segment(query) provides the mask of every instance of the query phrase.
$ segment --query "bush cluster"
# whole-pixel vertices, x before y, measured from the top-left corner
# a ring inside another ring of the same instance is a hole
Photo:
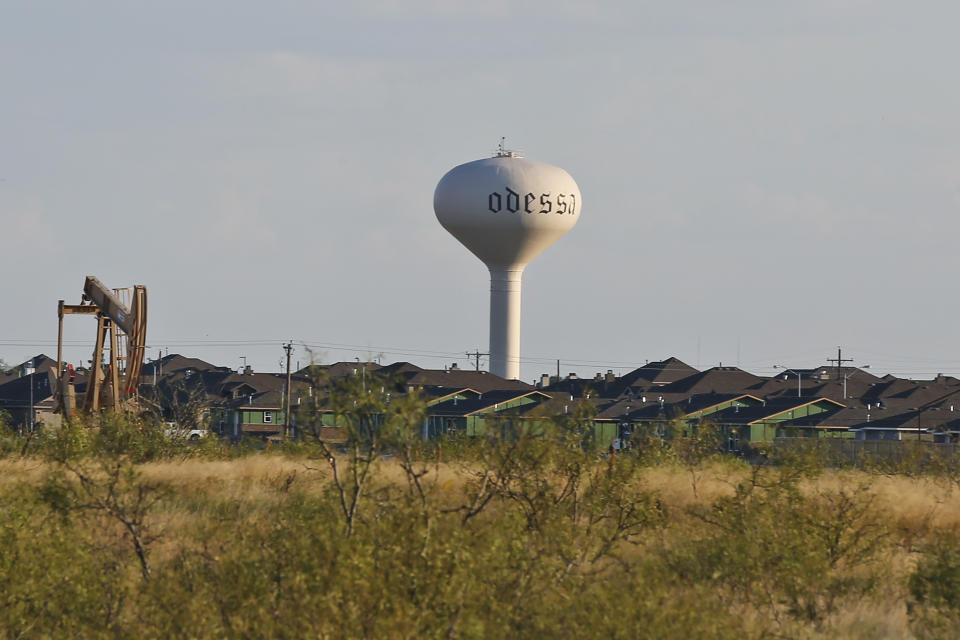
[[[710,435],[653,445],[635,455],[611,456],[585,445],[585,420],[542,421],[535,430],[493,428],[480,440],[420,441],[424,405],[415,397],[391,400],[347,388],[335,401],[349,437],[337,446],[312,438],[270,448],[176,441],[157,425],[111,413],[28,439],[7,438],[4,464],[24,470],[24,478],[0,484],[0,637],[170,638],[546,637],[665,638],[880,637],[911,633],[922,638],[950,638],[960,620],[960,545],[945,530],[905,531],[886,518],[869,483],[830,485],[816,482],[828,472],[807,460],[761,466],[719,465]],[[905,627],[855,628],[844,613],[867,603],[904,610]],[[665,468],[697,498],[680,501],[648,479]],[[725,468],[731,481],[726,491],[698,494],[704,475]],[[224,477],[225,469],[245,469],[257,462],[259,471]],[[156,471],[171,468],[192,469],[189,479]],[[900,568],[889,560],[892,556],[909,558]]]

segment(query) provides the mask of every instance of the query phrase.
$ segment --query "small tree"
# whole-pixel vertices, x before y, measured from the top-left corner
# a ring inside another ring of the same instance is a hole
[[[149,547],[156,537],[151,533],[147,516],[165,494],[165,489],[158,484],[145,480],[135,465],[137,456],[141,453],[138,439],[143,432],[141,424],[122,414],[109,412],[92,418],[98,421],[92,425],[81,424],[81,420],[72,420],[48,438],[43,451],[58,467],[49,473],[40,491],[41,499],[53,510],[65,518],[78,514],[91,514],[119,524],[133,547],[144,579],[150,579]]]
[[[321,403],[319,388],[314,395],[313,410],[306,423],[317,437],[317,442],[331,471],[344,522],[346,535],[351,537],[358,521],[361,505],[366,496],[374,466],[385,452],[410,451],[412,434],[422,420],[422,409],[418,410],[419,399],[413,394],[401,399],[392,398],[391,380],[372,374],[361,377],[350,377],[340,380],[331,387],[325,402]],[[338,454],[331,443],[323,438],[320,426],[322,413],[326,409],[332,410],[337,423],[346,436],[345,455]],[[412,458],[407,458],[405,470],[410,480],[419,488],[419,474],[413,470]]]

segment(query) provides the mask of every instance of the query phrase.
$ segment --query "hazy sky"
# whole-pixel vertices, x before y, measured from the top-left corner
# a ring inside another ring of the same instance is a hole
[[[463,352],[488,346],[488,275],[483,265],[439,226],[432,210],[433,187],[450,167],[491,154],[500,136],[531,158],[565,167],[579,183],[584,203],[579,225],[526,269],[523,305],[523,378],[560,368],[586,375],[674,355],[701,369],[722,362],[766,374],[772,364],[819,365],[840,346],[860,364],[910,377],[960,372],[957,239],[960,235],[960,3],[865,0],[630,2],[385,1],[379,2],[0,2],[0,247],[6,271],[0,282],[0,357],[13,364],[41,351],[55,356],[57,299],[77,304],[87,273],[114,287],[142,283],[149,289],[148,344],[235,367],[246,359],[258,370],[279,370],[283,340],[308,343],[320,362],[379,356],[433,367],[468,362]],[[68,357],[75,362],[89,358],[95,330],[90,317],[67,317]],[[294,359],[311,358],[299,345]]]

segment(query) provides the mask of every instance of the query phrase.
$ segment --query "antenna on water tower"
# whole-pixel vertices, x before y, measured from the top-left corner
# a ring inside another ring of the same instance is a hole
[[[494,157],[469,162],[453,168],[438,183],[434,196],[434,210],[441,225],[483,262],[490,271],[490,371],[507,379],[519,379],[522,274],[527,264],[571,229],[579,219],[581,200],[580,190],[571,176],[562,168],[523,158],[519,152],[505,149],[505,137],[501,139]]]
[[[505,137],[501,137],[494,157],[521,158],[523,157],[522,151],[507,149],[505,145]]]

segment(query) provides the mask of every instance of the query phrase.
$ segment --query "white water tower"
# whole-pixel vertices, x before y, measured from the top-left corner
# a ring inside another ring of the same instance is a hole
[[[443,176],[434,192],[434,210],[441,225],[487,265],[490,273],[490,372],[508,379],[518,379],[520,374],[521,289],[523,271],[530,262],[574,226],[579,218],[582,202],[579,188],[571,176],[562,168],[522,158],[517,152],[505,150],[502,145],[495,156],[456,166]]]

